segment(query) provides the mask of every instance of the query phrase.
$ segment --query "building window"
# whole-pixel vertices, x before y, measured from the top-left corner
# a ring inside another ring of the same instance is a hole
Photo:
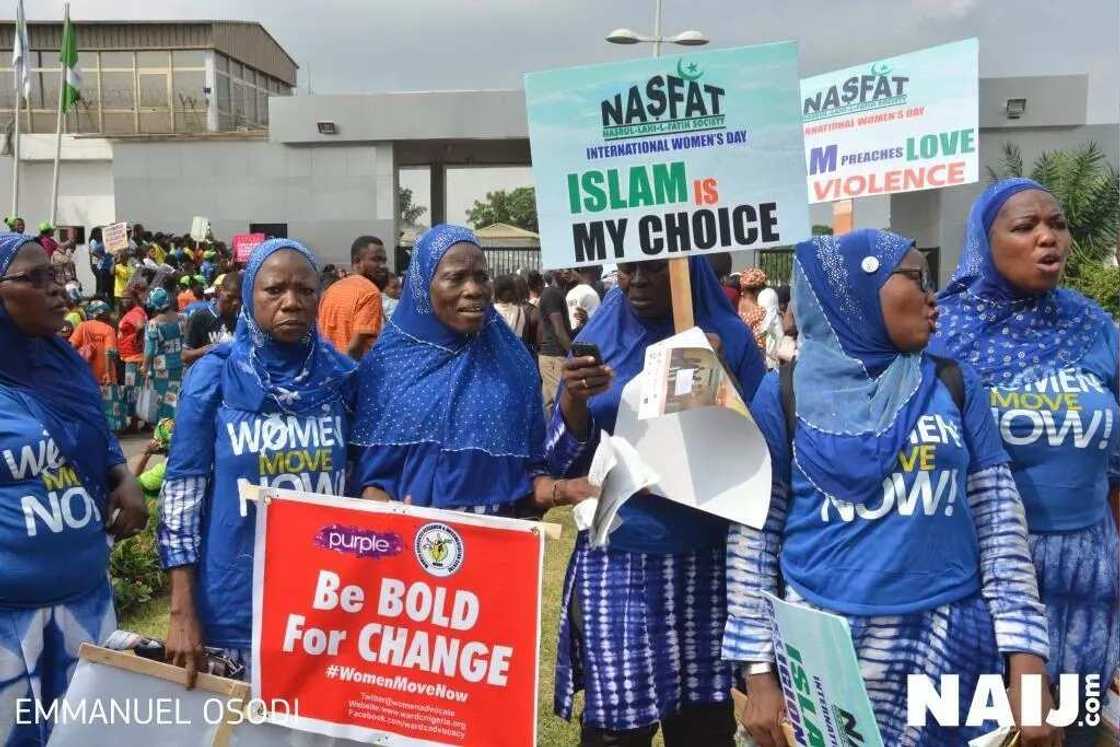
[[[176,70],[183,69],[205,69],[206,59],[206,50],[173,50],[172,55],[173,66]]]

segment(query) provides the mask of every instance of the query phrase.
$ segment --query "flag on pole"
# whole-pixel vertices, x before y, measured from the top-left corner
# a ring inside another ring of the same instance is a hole
[[[64,86],[62,94],[62,112],[68,112],[80,98],[81,77],[78,68],[78,61],[76,33],[68,15],[67,9],[60,53],[60,60],[64,69]]]
[[[23,0],[17,0],[15,32],[13,42],[12,65],[15,77],[15,87],[17,92],[22,91],[23,99],[29,99],[31,90],[31,82],[29,62],[29,41],[23,7]]]

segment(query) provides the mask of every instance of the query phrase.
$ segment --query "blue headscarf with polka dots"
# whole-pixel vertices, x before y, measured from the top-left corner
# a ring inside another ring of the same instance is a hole
[[[543,458],[543,411],[537,365],[521,341],[490,305],[482,330],[469,336],[453,331],[436,318],[429,294],[438,264],[451,247],[461,242],[479,246],[478,238],[466,227],[438,224],[418,239],[397,308],[379,339],[360,365],[358,407],[351,442],[360,446],[398,447],[426,443],[439,445],[441,453],[469,451],[492,456],[492,469],[523,469],[513,457],[536,460]],[[481,486],[495,478],[482,469],[469,480]]]
[[[881,497],[883,478],[896,468],[897,458],[938,384],[932,362],[921,353],[902,353],[890,341],[878,293],[913,245],[909,239],[884,231],[863,229],[837,237],[823,235],[796,245],[791,296],[801,344],[794,374],[797,428],[793,438],[793,460],[805,476],[824,494],[846,501],[874,506],[876,493]]]
[[[938,333],[931,343],[931,349],[968,365],[977,371],[987,386],[1016,387],[1043,379],[1058,371],[1074,365],[1087,353],[1094,349],[1096,341],[1112,321],[1097,304],[1071,289],[1059,288],[1038,295],[1024,295],[1011,286],[998,271],[993,261],[990,240],[991,227],[1000,209],[1011,196],[1026,190],[1050,191],[1031,179],[1015,178],[994,183],[978,198],[971,209],[960,259],[951,282],[938,298],[940,313]]]

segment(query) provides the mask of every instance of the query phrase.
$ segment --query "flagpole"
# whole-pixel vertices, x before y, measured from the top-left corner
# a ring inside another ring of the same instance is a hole
[[[56,134],[56,146],[54,160],[53,183],[52,187],[50,216],[49,221],[52,227],[55,225],[56,218],[60,164],[61,138],[63,126],[63,104],[66,85],[66,64],[60,59],[60,72],[58,110]],[[64,22],[64,31],[69,25],[69,2],[65,3]]]
[[[16,101],[15,106],[15,118],[13,142],[13,159],[11,216],[16,217],[19,213],[19,186],[20,154],[21,110],[20,106],[23,90],[22,82],[18,80],[19,71],[13,70],[13,74],[17,77],[15,84]]]

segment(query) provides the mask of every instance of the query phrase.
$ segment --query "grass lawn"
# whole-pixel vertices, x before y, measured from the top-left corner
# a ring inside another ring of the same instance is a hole
[[[542,628],[538,717],[538,744],[550,747],[565,747],[578,744],[579,734],[578,724],[565,722],[553,714],[553,677],[562,586],[567,563],[574,544],[576,533],[569,508],[554,509],[546,518],[563,525],[564,531],[561,539],[546,546],[543,587]],[[151,601],[121,621],[120,628],[162,638],[166,635],[168,619],[168,599],[165,595]],[[577,696],[577,715],[582,709],[582,696]],[[659,734],[653,744],[662,745]]]

